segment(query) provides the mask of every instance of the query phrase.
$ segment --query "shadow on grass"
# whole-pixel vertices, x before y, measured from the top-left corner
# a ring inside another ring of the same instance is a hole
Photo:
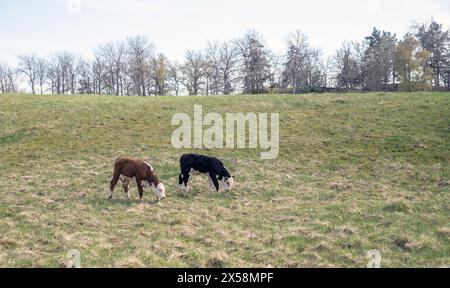
[[[158,206],[159,203],[165,203],[165,199],[159,202],[154,199],[146,199],[144,198],[141,202],[137,199],[128,199],[124,198],[122,199],[118,198],[108,199],[106,197],[103,199],[99,198],[95,199],[94,198],[88,199],[85,200],[85,203],[90,205],[94,208],[99,209],[103,209],[111,207],[120,207],[118,206],[126,207],[130,207],[141,204],[154,206]]]
[[[12,134],[3,136],[0,136],[0,144],[6,144],[17,143],[19,142],[27,136],[31,135],[33,132],[32,130],[28,129],[21,129]]]
[[[239,196],[236,196],[238,195],[234,193],[236,192],[227,191],[229,192],[218,192],[220,193],[215,192],[207,195],[207,198],[212,199],[224,199],[229,200],[234,199]]]
[[[177,192],[168,197],[174,197],[178,199],[182,199],[187,200],[194,198],[198,198],[217,199],[228,199],[226,200],[234,199],[239,196],[233,192],[218,192],[220,193],[214,192],[205,192],[200,190],[192,189],[189,193],[181,192],[183,193]]]

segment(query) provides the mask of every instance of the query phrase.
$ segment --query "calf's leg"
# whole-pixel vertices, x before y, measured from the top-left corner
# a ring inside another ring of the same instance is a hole
[[[190,175],[188,174],[184,174],[184,182],[186,190],[186,193],[189,193],[190,189],[190,185],[189,180]]]
[[[140,180],[138,180],[136,181],[139,193],[140,202],[141,200],[142,202],[143,195],[143,191],[144,193],[142,186],[142,184]]]
[[[217,192],[219,192],[219,183],[217,178],[217,174],[213,173],[210,172],[209,174],[210,178],[213,183],[215,187]]]
[[[178,192],[181,193],[182,193],[183,188],[183,184],[184,180],[183,181],[184,176],[183,174],[179,174],[179,179]]]
[[[209,189],[209,193],[212,193],[213,182],[211,178],[209,177],[208,181]]]
[[[189,191],[189,177],[190,177],[189,173],[185,172],[179,175],[179,185],[178,190],[181,194],[182,193],[183,185],[183,183],[186,190],[186,193],[190,192]]]
[[[127,199],[130,199],[129,186],[129,181],[125,180],[123,182],[123,188],[126,195]]]
[[[107,196],[108,196],[108,199],[112,199],[114,189],[118,182],[121,174],[116,171],[114,171],[113,178],[111,181],[110,186],[110,190]]]

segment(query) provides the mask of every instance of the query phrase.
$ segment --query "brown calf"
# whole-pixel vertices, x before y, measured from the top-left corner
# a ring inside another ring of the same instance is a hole
[[[114,189],[120,179],[122,181],[124,190],[128,198],[130,197],[129,192],[129,184],[131,180],[135,180],[138,188],[140,200],[142,200],[143,194],[143,187],[150,187],[156,196],[157,200],[158,201],[165,198],[165,188],[163,184],[155,174],[152,166],[146,162],[135,159],[129,158],[120,158],[116,160],[114,167],[113,178],[111,182],[110,191],[108,194],[108,199],[111,199]]]

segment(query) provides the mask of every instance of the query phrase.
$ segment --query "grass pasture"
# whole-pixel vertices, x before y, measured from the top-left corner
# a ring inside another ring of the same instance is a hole
[[[65,267],[67,250],[79,249],[83,267],[362,267],[367,264],[366,252],[374,248],[382,251],[382,267],[433,267],[450,266],[450,93],[389,94],[276,95],[213,97],[148,97],[0,95],[0,267]],[[171,147],[170,136],[175,128],[170,125],[172,114],[180,112],[193,113],[193,104],[202,104],[204,112],[280,112],[280,154],[278,160],[260,161],[259,150],[178,150]],[[167,187],[167,200],[155,205],[150,191],[146,189],[142,205],[137,202],[138,194],[135,186],[131,187],[132,200],[126,200],[121,185],[117,186],[113,200],[108,201],[105,196],[111,177],[114,159],[127,154],[151,162]],[[188,198],[177,194],[178,157],[187,151],[218,156],[236,175],[236,189],[227,194],[208,194],[206,178],[193,176],[191,194]]]

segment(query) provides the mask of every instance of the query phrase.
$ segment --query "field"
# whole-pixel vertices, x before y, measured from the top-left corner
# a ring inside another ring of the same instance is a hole
[[[377,248],[382,254],[382,267],[441,267],[450,265],[450,93],[387,94],[369,94],[277,95],[214,97],[148,97],[0,95],[0,267],[65,267],[67,250],[78,249],[81,253],[81,266],[88,267],[365,267],[368,261],[366,251]],[[170,137],[175,127],[170,125],[172,114],[179,112],[193,113],[193,104],[203,104],[203,112],[280,112],[280,154],[277,160],[262,161],[256,149],[216,150],[178,150],[171,147]],[[115,158],[126,155],[140,158],[151,162],[167,187],[167,199],[156,204],[149,189],[145,191],[143,203],[139,204],[136,186],[131,186],[132,200],[126,200],[121,185],[117,187],[113,200],[107,201],[106,196]],[[208,193],[207,178],[197,176],[192,179],[191,195],[185,197],[177,193],[178,157],[185,152],[197,152],[220,157],[236,176],[236,188],[229,193]]]

